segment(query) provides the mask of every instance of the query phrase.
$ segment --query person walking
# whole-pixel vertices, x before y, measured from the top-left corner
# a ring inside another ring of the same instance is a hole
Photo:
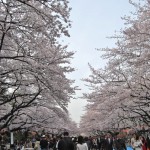
[[[48,150],[48,142],[45,135],[42,135],[42,139],[40,141],[40,146],[41,150]]]
[[[142,150],[147,150],[147,144],[146,140],[144,136],[140,136],[140,138],[142,145]]]
[[[91,150],[92,144],[90,139],[88,138],[90,137],[85,137],[84,140],[88,147],[88,150]]]
[[[113,150],[113,141],[112,136],[109,132],[106,136],[106,140],[105,138],[106,142],[104,143],[106,143],[105,148],[107,150]]]
[[[134,150],[134,143],[136,139],[136,134],[133,134],[133,137],[131,139],[131,146],[133,150]]]
[[[150,150],[150,138],[147,136],[146,140],[147,144],[147,150]]]
[[[136,135],[135,140],[133,144],[133,146],[134,150],[141,150],[142,148],[142,144],[141,140],[140,140],[138,135]]]
[[[69,133],[68,132],[64,132],[63,136],[64,136],[59,142],[57,147],[58,149],[59,150],[74,150],[74,144],[72,140],[69,136]]]
[[[36,140],[35,136],[33,136],[32,141],[32,148],[36,147],[35,146]]]
[[[40,150],[40,138],[37,137],[36,140],[34,148],[34,150]]]
[[[125,142],[122,138],[120,134],[119,133],[114,141],[114,145],[113,143],[114,147],[114,149],[117,150],[127,150],[127,148]]]
[[[76,149],[79,150],[88,150],[88,146],[87,145],[84,141],[83,137],[81,136],[78,137],[78,142],[76,146]]]

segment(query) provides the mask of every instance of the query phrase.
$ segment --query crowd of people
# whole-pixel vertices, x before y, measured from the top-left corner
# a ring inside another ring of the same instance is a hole
[[[127,147],[129,147],[133,149],[134,150],[150,150],[150,141],[148,137],[140,136],[139,136],[136,134],[134,134],[132,138],[128,140],[125,139],[119,134],[115,136],[113,136],[109,133],[108,133],[104,136],[96,136],[84,137],[80,135],[81,136],[73,137],[69,137],[69,133],[68,132],[64,132],[63,135],[54,137],[48,137],[44,135],[41,136],[41,139],[37,139],[33,138],[32,141],[32,148],[36,150],[127,150]],[[126,142],[128,141],[129,143]]]
[[[13,147],[10,149],[17,150],[24,150],[28,149],[33,150],[125,150],[129,149],[136,150],[150,150],[150,142],[149,135],[145,136],[142,135],[138,136],[138,134],[135,134],[131,137],[123,136],[122,134],[118,133],[117,135],[113,135],[109,133],[105,133],[107,134],[86,137],[81,135],[77,136],[70,137],[68,132],[64,132],[64,133],[58,136],[59,135],[54,135],[50,136],[47,134],[42,134],[39,136],[34,135],[29,139],[26,141],[17,142],[16,140],[14,143],[14,147]]]
[[[149,137],[145,138],[144,136],[138,136],[137,134],[133,134],[135,135],[131,138],[131,145],[134,150],[150,150],[150,141]]]

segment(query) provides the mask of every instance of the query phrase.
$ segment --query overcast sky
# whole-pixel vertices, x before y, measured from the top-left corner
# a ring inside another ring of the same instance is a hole
[[[78,85],[81,90],[76,92],[76,99],[72,101],[69,105],[69,111],[72,119],[78,123],[80,122],[80,117],[84,112],[84,106],[86,105],[86,101],[81,99],[82,93],[87,92],[87,87],[83,84],[86,84],[80,79],[88,77],[90,73],[89,69],[88,64],[89,63],[96,68],[104,67],[105,63],[100,57],[102,53],[96,50],[98,48],[102,48],[111,47],[115,45],[115,41],[106,37],[113,35],[117,31],[124,27],[124,21],[120,18],[125,15],[129,15],[132,9],[133,11],[133,6],[129,4],[128,0],[70,0],[70,7],[72,7],[71,16],[72,24],[72,28],[70,29],[70,33],[71,37],[67,40],[67,44],[69,45],[68,49],[76,52],[72,61],[72,66],[76,69],[73,73],[69,75],[69,78],[76,80],[75,85]]]

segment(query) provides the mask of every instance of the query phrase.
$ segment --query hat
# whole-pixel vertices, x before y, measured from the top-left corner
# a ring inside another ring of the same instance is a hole
[[[46,135],[42,135],[42,138],[46,137],[44,136]]]

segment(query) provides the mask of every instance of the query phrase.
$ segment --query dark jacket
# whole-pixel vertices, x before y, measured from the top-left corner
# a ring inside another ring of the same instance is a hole
[[[74,144],[71,139],[70,137],[64,137],[63,139],[59,141],[58,146],[58,150],[74,150]]]
[[[101,145],[100,149],[105,150],[107,148],[105,148],[107,143],[106,142],[106,141],[103,137],[101,140]]]
[[[40,142],[40,145],[41,149],[47,149],[48,147],[48,141],[44,139],[43,138]]]
[[[126,142],[122,139],[116,139],[114,142],[114,146],[115,150],[127,150],[125,143]]]
[[[105,145],[106,143],[105,148],[105,150],[113,150],[113,140],[111,138],[110,141],[107,139],[105,139]]]

